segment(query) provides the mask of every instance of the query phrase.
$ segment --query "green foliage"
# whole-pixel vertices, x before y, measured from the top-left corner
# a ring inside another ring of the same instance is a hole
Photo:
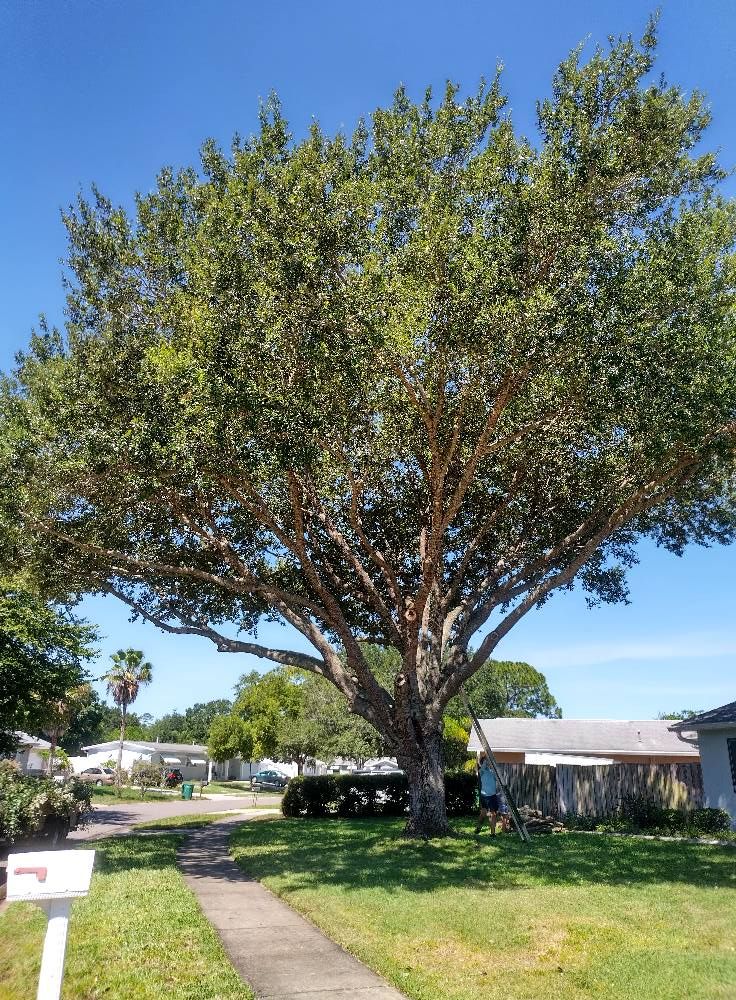
[[[142,685],[152,683],[152,665],[143,659],[143,651],[128,649],[118,651],[111,655],[112,667],[100,679],[106,681],[108,693],[125,714],[128,706],[135,701]]]
[[[209,756],[213,760],[220,762],[235,758],[239,756],[246,760],[254,758],[254,750],[252,730],[244,720],[236,714],[214,717],[211,723],[207,743]]]
[[[468,762],[468,752],[467,747],[470,734],[470,719],[456,720],[450,715],[446,715],[443,724],[442,753],[445,767],[449,769],[461,769]]]
[[[212,722],[215,717],[229,713],[232,708],[232,702],[227,699],[217,699],[204,703],[196,703],[182,712],[172,712],[155,719],[145,726],[146,738],[165,742],[199,744],[206,744]]]
[[[465,683],[465,689],[474,711],[481,718],[510,717],[532,717],[541,716],[560,719],[563,713],[549,690],[545,676],[529,664],[524,662],[489,660]],[[463,718],[465,714],[461,700],[455,697],[448,707],[448,712],[456,718]]]
[[[463,99],[454,84],[415,103],[403,88],[351,136],[327,137],[316,124],[301,142],[292,141],[276,99],[264,106],[258,134],[225,153],[205,143],[200,170],[162,171],[154,188],[136,198],[134,218],[96,191],[67,211],[69,288],[66,331],[39,329],[0,394],[0,558],[51,594],[111,593],[163,629],[209,637],[220,650],[250,653],[326,676],[417,775],[427,774],[445,707],[520,619],[559,589],[579,584],[591,602],[627,600],[626,575],[645,536],[679,554],[688,543],[728,542],[734,535],[733,466],[736,402],[736,206],[719,193],[725,173],[703,143],[710,116],[705,99],[654,76],[655,26],[639,42],[621,37],[584,60],[579,49],[561,64],[538,111],[535,142],[516,132],[497,76]],[[263,617],[293,625],[316,652],[275,649],[256,641]],[[375,645],[398,650],[401,666],[386,688],[366,651]],[[264,712],[254,712],[264,724],[253,736],[266,752],[279,741]]]
[[[698,714],[699,714],[700,710],[686,709],[682,709],[682,710],[670,712],[662,712],[657,715],[657,719],[662,720],[668,720],[677,721],[689,718]]]
[[[140,788],[141,797],[144,797],[147,789],[161,786],[163,774],[161,766],[145,760],[137,760],[133,764],[130,770],[130,783]]]
[[[0,591],[0,753],[14,750],[15,744],[14,731],[21,730],[37,735],[46,725],[50,706],[64,697],[68,691],[85,680],[85,665],[96,655],[93,647],[97,637],[94,629],[64,609],[48,603],[28,591],[4,586]]]
[[[565,817],[565,827],[574,830],[639,833],[668,836],[678,835],[692,837],[730,836],[731,818],[726,811],[716,808],[679,809],[662,807],[646,796],[638,795],[626,795],[615,813],[606,816],[570,815]]]
[[[48,833],[68,830],[69,823],[78,815],[90,807],[90,792],[84,783],[76,780],[62,784],[47,778],[24,777],[10,761],[0,761],[0,844],[12,843],[16,840],[43,833],[45,826]]]
[[[339,775],[302,776],[291,779],[282,800],[283,816],[316,818],[325,817],[360,818],[383,816],[403,816],[409,812],[409,784],[404,774],[371,775],[337,774]],[[445,791],[448,815],[467,815],[473,811],[476,786],[475,775],[460,772],[445,774]]]

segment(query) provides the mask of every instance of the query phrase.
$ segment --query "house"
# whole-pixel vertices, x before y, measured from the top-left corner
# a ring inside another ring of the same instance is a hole
[[[202,745],[165,743],[131,740],[125,740],[123,744],[122,763],[123,768],[128,770],[138,759],[180,770],[184,780],[206,780],[208,776],[209,762],[207,747]],[[100,766],[111,760],[117,763],[120,741],[108,741],[84,747],[86,758],[75,758],[75,769],[80,771],[89,766]]]
[[[213,777],[219,780],[226,780],[247,781],[253,775],[265,770],[275,770],[287,777],[295,777],[299,771],[296,763],[277,761],[267,758],[249,761],[238,757],[221,762],[213,763]],[[304,775],[312,775],[323,774],[327,772],[327,766],[321,761],[310,760],[305,765],[303,771]]]
[[[549,764],[607,764],[620,762],[654,764],[675,763],[696,763],[699,759],[698,744],[682,742],[670,728],[671,724],[668,720],[594,720],[527,718],[496,718],[479,720],[485,737],[499,762]],[[474,752],[483,748],[473,727],[467,749]]]
[[[695,733],[700,754],[703,777],[703,786],[705,806],[726,810],[731,817],[732,827],[736,830],[736,701],[669,725],[670,730],[687,745],[691,745]]]
[[[41,751],[47,751],[51,749],[51,744],[45,740],[31,736],[18,730],[15,734],[18,741],[18,747],[14,759],[24,774],[37,775],[43,774],[47,769],[47,762],[41,755]]]

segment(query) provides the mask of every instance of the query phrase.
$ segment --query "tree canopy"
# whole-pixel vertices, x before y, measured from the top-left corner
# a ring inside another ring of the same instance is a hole
[[[476,714],[481,718],[507,717],[512,716],[562,718],[562,712],[554,697],[549,690],[545,676],[528,663],[523,662],[490,660],[482,666],[465,685],[466,692]],[[465,717],[465,712],[459,699],[455,698],[447,708],[454,717]]]
[[[690,542],[730,541],[733,534],[733,451],[736,411],[734,308],[736,208],[718,192],[725,173],[702,144],[710,116],[704,98],[652,75],[656,41],[651,24],[640,43],[622,37],[584,60],[580,48],[561,64],[537,113],[537,135],[526,139],[515,130],[498,75],[464,99],[455,85],[415,103],[404,89],[350,136],[328,136],[315,124],[302,141],[293,140],[275,99],[263,106],[259,133],[226,153],[206,142],[200,170],[162,171],[154,191],[137,197],[134,218],[97,192],[68,209],[69,287],[66,332],[41,328],[3,390],[2,503],[6,552],[51,593],[94,591],[113,594],[165,631],[208,636],[219,649],[246,652],[325,675],[401,757],[410,777],[413,830],[444,830],[439,730],[445,706],[519,620],[558,589],[580,583],[592,602],[626,600],[626,572],[644,535],[678,553]],[[387,690],[371,670],[361,639],[399,650],[403,667]],[[292,625],[314,652],[266,646],[255,633],[262,617]]]
[[[0,591],[0,753],[9,752],[16,747],[15,731],[21,730],[36,735],[53,725],[52,713],[67,701],[68,694],[84,683],[87,677],[86,666],[96,654],[94,647],[97,637],[94,628],[71,614],[66,609],[52,606],[26,590],[5,586]]]

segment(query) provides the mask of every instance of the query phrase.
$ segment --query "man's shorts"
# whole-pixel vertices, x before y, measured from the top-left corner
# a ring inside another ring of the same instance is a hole
[[[499,797],[497,794],[489,795],[485,795],[481,793],[480,796],[480,808],[492,812],[498,812],[499,806]]]

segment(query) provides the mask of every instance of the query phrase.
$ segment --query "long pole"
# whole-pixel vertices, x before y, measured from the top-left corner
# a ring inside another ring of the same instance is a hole
[[[465,690],[461,686],[460,693],[465,709],[471,719],[479,739],[493,770],[507,802],[514,825],[519,836],[523,842],[529,843],[531,839],[530,835],[519,812],[514,798],[502,778],[497,762],[481,726],[477,716],[469,701]]]
[[[44,908],[47,912],[48,920],[43,949],[37,996],[37,1000],[59,1000],[64,971],[66,944],[71,898],[44,901]]]

